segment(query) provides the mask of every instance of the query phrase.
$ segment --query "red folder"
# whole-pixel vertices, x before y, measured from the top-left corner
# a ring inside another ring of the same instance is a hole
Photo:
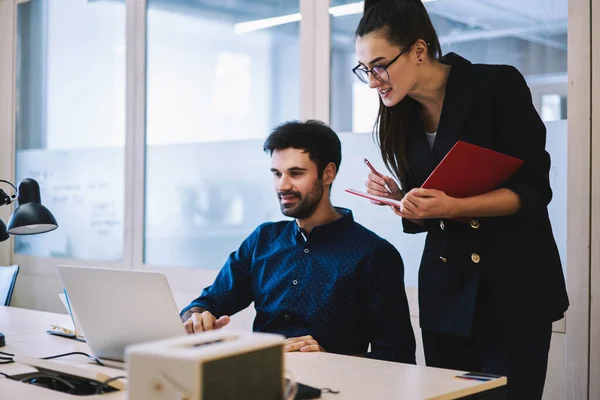
[[[421,187],[424,188],[441,190],[448,196],[462,198],[484,194],[493,190],[506,181],[523,165],[523,160],[459,140],[452,148],[426,180]]]

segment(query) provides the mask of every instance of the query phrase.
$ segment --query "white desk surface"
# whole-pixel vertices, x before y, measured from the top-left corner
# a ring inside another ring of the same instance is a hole
[[[323,394],[321,398],[343,400],[352,399],[421,399],[450,400],[502,386],[506,384],[506,378],[485,382],[458,379],[454,377],[462,372],[324,353],[287,353],[285,357],[286,369],[291,372],[296,380],[302,383],[321,388],[325,387],[340,391],[340,394]],[[7,345],[0,350],[9,353],[35,357],[44,357],[74,351],[90,352],[86,344],[72,340],[54,336],[45,333],[51,324],[71,325],[69,316],[65,315],[0,306],[0,331],[6,335]],[[30,398],[55,400],[74,399],[83,397],[64,394],[6,379],[0,376],[0,400]],[[97,366],[83,356],[70,356],[55,361],[79,365],[91,369],[100,371],[111,377],[126,375],[126,371]],[[0,366],[0,371],[9,374],[32,372],[30,367],[14,363]],[[114,392],[110,394],[84,397],[86,398],[127,399],[126,393]]]

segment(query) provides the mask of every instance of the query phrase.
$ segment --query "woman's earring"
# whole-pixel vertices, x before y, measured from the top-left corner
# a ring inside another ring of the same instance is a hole
[[[421,63],[422,61],[422,59],[419,59],[418,62]]]

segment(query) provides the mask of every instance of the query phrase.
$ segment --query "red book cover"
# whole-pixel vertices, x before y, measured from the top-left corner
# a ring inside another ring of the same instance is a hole
[[[485,194],[495,189],[510,178],[523,164],[523,160],[472,144],[458,140],[452,148],[426,180],[421,187],[443,191],[446,195],[457,198],[462,198]]]

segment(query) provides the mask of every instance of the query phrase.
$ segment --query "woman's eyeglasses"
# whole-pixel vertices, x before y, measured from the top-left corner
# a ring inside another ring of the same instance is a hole
[[[372,73],[375,78],[380,82],[385,83],[389,81],[389,74],[387,70],[391,65],[403,55],[406,51],[410,49],[410,46],[409,46],[385,65],[376,65],[370,70],[363,67],[360,64],[353,68],[352,71],[362,83],[369,84],[369,73]]]

